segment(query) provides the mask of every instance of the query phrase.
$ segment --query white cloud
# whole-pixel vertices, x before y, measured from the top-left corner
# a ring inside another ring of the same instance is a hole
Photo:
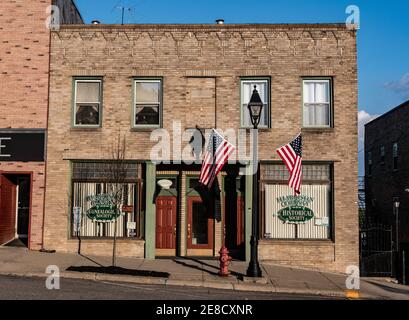
[[[402,78],[398,81],[394,81],[386,83],[385,86],[386,88],[390,89],[396,93],[402,94],[406,97],[409,96],[409,72],[405,74],[404,74]]]
[[[362,146],[363,148],[364,138],[364,125],[380,116],[378,115],[371,115],[365,111],[364,112],[363,110],[358,112],[358,129],[359,143],[363,145]],[[361,151],[361,147],[360,145],[360,149]]]
[[[362,176],[364,175],[364,140],[365,134],[364,132],[365,128],[365,124],[366,124],[375,119],[380,115],[371,115],[365,111],[363,111],[363,110],[358,112],[358,136],[359,142],[358,140],[359,150],[358,160],[359,162],[359,175]]]

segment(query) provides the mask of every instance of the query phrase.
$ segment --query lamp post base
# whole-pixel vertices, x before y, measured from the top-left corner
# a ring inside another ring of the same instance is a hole
[[[260,267],[259,264],[251,260],[248,268],[246,274],[248,277],[257,278],[261,278],[262,276],[262,272]]]

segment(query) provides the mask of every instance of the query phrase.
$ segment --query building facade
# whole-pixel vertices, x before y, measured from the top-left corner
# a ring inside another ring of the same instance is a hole
[[[365,126],[365,169],[366,211],[367,219],[373,222],[382,223],[393,227],[394,233],[394,241],[396,241],[396,230],[398,230],[398,240],[401,248],[409,246],[409,235],[407,231],[409,226],[409,218],[407,214],[409,207],[409,181],[409,174],[407,168],[407,159],[409,159],[409,146],[407,138],[409,115],[409,101],[408,101],[372,121]],[[396,217],[394,213],[394,203],[399,201],[399,207],[398,224],[396,224]]]
[[[57,5],[64,14],[60,19],[60,23],[81,23],[82,19],[72,1],[2,0],[0,4],[0,29],[2,33],[2,40],[0,44],[0,93],[2,98],[0,104],[0,245],[8,243],[17,238],[31,249],[38,249],[42,248],[45,180],[45,153],[47,121],[49,78],[50,36],[50,30],[45,26],[52,9],[47,13],[47,8],[52,5]]]
[[[111,255],[113,239],[117,235],[117,253],[121,256],[153,258],[164,256],[217,256],[223,242],[236,257],[249,260],[252,205],[252,180],[249,148],[250,122],[247,107],[254,85],[259,92],[264,104],[259,133],[260,234],[259,253],[262,260],[329,271],[345,272],[346,265],[358,265],[357,153],[357,89],[356,34],[344,25],[102,25],[64,26],[58,31],[52,32],[51,51],[49,126],[47,146],[47,183],[44,242],[47,249],[88,254]],[[206,205],[198,187],[200,164],[181,160],[195,160],[189,144],[197,126],[203,130],[216,128],[227,135],[238,150],[218,176],[219,190],[209,200],[212,205]],[[304,138],[304,182],[301,197],[294,198],[287,185],[288,173],[274,150],[289,141],[301,130]],[[112,172],[118,172],[121,163],[127,163],[121,182],[123,188],[121,212],[119,216],[111,209],[109,200],[116,185]],[[286,213],[293,206],[299,207],[300,219],[296,225]],[[240,157],[244,160],[238,164],[232,161]]]

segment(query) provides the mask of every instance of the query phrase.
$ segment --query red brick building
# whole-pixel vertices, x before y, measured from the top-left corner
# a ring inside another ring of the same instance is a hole
[[[13,243],[23,243],[31,249],[40,249],[42,245],[42,231],[44,210],[45,176],[45,142],[47,126],[50,51],[50,30],[47,26],[47,21],[51,13],[59,15],[60,24],[84,23],[73,1],[69,0],[1,0],[0,5],[0,31],[2,35],[0,43],[0,94],[2,98],[0,102],[0,245],[12,242],[16,239],[22,240]],[[58,6],[58,10],[50,5]]]

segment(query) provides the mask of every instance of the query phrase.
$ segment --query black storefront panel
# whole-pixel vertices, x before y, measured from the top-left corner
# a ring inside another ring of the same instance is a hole
[[[45,161],[45,148],[46,130],[4,130],[0,129],[0,162],[11,161],[34,162],[41,162]]]

